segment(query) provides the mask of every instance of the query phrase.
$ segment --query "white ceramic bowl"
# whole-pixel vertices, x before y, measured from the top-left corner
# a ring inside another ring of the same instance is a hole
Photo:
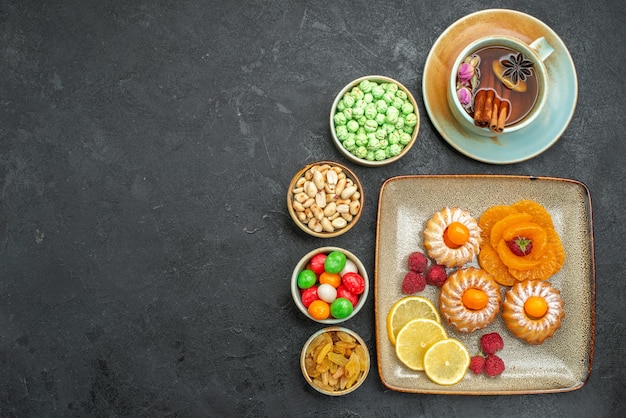
[[[294,302],[300,311],[308,318],[319,323],[332,325],[341,323],[354,317],[362,308],[366,302],[369,292],[370,284],[367,272],[361,261],[351,252],[343,248],[327,246],[328,247],[321,247],[311,251],[301,258],[295,267],[292,274],[291,281],[291,291]],[[326,319],[317,319],[312,317],[302,301],[301,290],[298,286],[298,276],[301,271],[305,269],[313,256],[320,253],[328,254],[333,251],[339,251],[345,254],[347,260],[351,260],[357,267],[359,275],[364,279],[365,285],[364,291],[358,296],[358,300],[351,314],[344,318],[334,318],[330,316]]]
[[[391,78],[380,75],[371,75],[356,79],[347,84],[336,96],[332,105],[330,113],[330,128],[333,141],[338,150],[347,158],[353,162],[364,166],[375,167],[383,166],[394,162],[405,156],[414,144],[418,135],[420,124],[420,116],[418,106],[412,93],[403,85],[399,82]],[[399,154],[380,161],[376,160],[370,160],[358,157],[345,148],[342,141],[338,138],[335,124],[334,117],[337,112],[337,108],[344,95],[365,80],[372,81],[379,83],[392,83],[397,85],[400,90],[404,91],[413,107],[413,112],[417,117],[417,122],[414,127],[410,142],[406,144]]]
[[[370,369],[371,361],[368,348],[363,339],[355,332],[346,328],[335,326],[324,328],[314,333],[306,342],[303,347],[300,360],[301,368],[304,378],[314,389],[323,394],[331,396],[340,396],[345,395],[354,391],[361,386],[366,379]],[[354,338],[355,342],[363,347],[367,363],[365,370],[362,370],[356,381],[350,388],[333,390],[329,389],[317,384],[307,371],[307,350],[312,342],[319,336],[326,333],[336,333],[339,332],[343,332]]]

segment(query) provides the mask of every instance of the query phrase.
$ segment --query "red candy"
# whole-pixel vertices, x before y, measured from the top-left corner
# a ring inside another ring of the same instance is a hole
[[[313,286],[303,291],[301,295],[302,302],[305,307],[308,308],[311,303],[315,300],[319,299],[317,291],[317,286]]]
[[[353,307],[354,305],[355,307],[358,301],[358,296],[348,290],[345,285],[340,285],[337,289],[337,298],[344,298],[348,300],[352,303]]]
[[[319,275],[325,271],[324,265],[327,255],[323,253],[319,253],[312,257],[309,264],[312,271]]]
[[[345,274],[342,278],[342,283],[348,291],[356,295],[359,295],[364,292],[365,286],[365,282],[362,276],[361,277],[358,273],[350,272]]]

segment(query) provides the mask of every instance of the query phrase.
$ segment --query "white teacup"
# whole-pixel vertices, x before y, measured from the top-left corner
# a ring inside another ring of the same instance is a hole
[[[452,114],[463,127],[476,135],[487,136],[493,136],[494,132],[488,127],[476,126],[473,119],[460,102],[457,91],[457,83],[458,69],[465,59],[476,52],[488,47],[499,47],[509,49],[522,54],[527,59],[533,62],[534,75],[537,79],[537,95],[534,105],[524,118],[514,124],[505,126],[504,132],[508,133],[522,129],[530,125],[545,108],[548,92],[548,75],[544,61],[551,55],[554,50],[542,36],[529,44],[515,38],[507,36],[498,35],[485,37],[474,41],[464,48],[455,61],[450,72],[448,94],[448,101]]]

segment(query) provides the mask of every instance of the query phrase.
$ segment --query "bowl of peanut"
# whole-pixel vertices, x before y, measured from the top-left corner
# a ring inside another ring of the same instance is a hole
[[[289,186],[287,197],[287,204],[290,215],[298,227],[306,233],[319,238],[333,238],[345,233],[353,227],[361,216],[364,200],[363,188],[360,181],[354,172],[347,167],[339,163],[331,161],[318,161],[302,168],[293,178]]]
[[[300,362],[303,375],[305,379],[314,389],[323,394],[331,396],[341,396],[353,392],[365,381],[370,369],[370,357],[368,348],[362,338],[355,332],[346,328],[334,326],[322,329],[314,333],[306,342],[302,350]]]

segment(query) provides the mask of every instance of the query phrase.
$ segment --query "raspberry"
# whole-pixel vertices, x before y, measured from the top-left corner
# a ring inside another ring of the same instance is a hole
[[[488,334],[484,334],[481,338],[481,348],[484,353],[489,355],[494,353],[504,348],[504,343],[502,337],[496,332]]]
[[[417,273],[423,273],[427,269],[428,263],[428,259],[423,253],[419,252],[412,252],[408,258],[408,269]]]
[[[436,264],[431,266],[428,270],[426,274],[426,280],[427,284],[441,287],[447,279],[447,275],[446,270],[444,265]]]
[[[412,294],[423,291],[426,286],[426,280],[423,274],[414,272],[415,271],[409,271],[405,276],[402,285],[402,292],[406,294]]]
[[[505,370],[505,366],[504,362],[501,358],[494,354],[491,354],[486,357],[484,371],[488,376],[493,377],[500,375]]]
[[[482,373],[484,369],[485,365],[485,358],[481,355],[474,355],[470,360],[470,364],[469,368],[474,374],[478,375]]]

